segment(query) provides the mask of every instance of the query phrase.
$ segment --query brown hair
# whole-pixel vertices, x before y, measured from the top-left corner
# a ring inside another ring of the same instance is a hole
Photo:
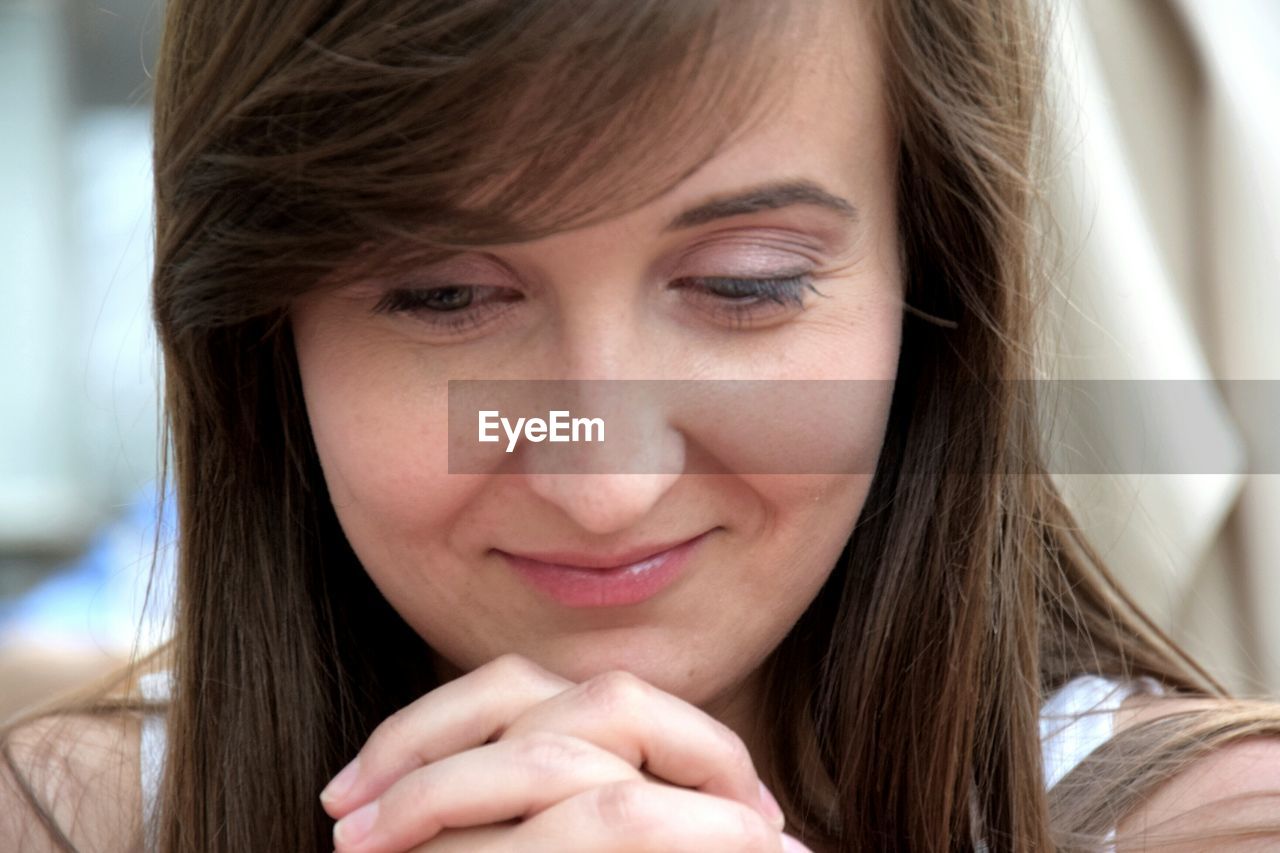
[[[377,592],[340,531],[309,432],[286,314],[292,298],[372,266],[406,265],[469,246],[524,240],[623,211],[667,190],[765,112],[765,85],[796,4],[713,0],[522,0],[379,0],[216,3],[170,0],[155,86],[156,258],[153,308],[165,365],[166,457],[171,444],[180,522],[177,632],[166,652],[176,678],[159,823],[162,850],[328,850],[329,826],[317,793],[383,718],[438,685],[422,668],[426,646]],[[1036,715],[1045,694],[1078,673],[1150,677],[1192,693],[1225,694],[1126,597],[1078,530],[1044,469],[1029,384],[992,381],[1032,375],[1036,287],[1046,273],[1034,240],[1045,23],[1030,0],[878,0],[871,4],[886,60],[886,92],[898,139],[899,232],[909,302],[898,381],[885,445],[867,504],[835,572],[765,667],[773,781],[794,834],[818,849],[964,849],[981,836],[991,851],[1086,846],[1159,782],[1217,743],[1258,731],[1280,731],[1280,713],[1270,706],[1194,727],[1134,727],[1101,751],[1045,795]],[[662,127],[661,147],[632,129]],[[708,102],[725,124],[707,127]]]

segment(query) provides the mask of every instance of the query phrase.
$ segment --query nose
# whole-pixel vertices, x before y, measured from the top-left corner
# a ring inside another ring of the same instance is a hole
[[[521,465],[528,489],[566,514],[581,529],[604,536],[631,528],[647,516],[684,472],[685,437],[670,423],[660,381],[594,379],[569,381],[575,408],[587,417],[600,419],[603,441],[560,444],[525,444]]]
[[[648,515],[678,478],[680,474],[574,474],[549,473],[530,475],[528,484],[532,491],[561,511],[580,528],[596,535],[609,535],[635,527]]]
[[[684,466],[684,438],[671,422],[661,379],[664,368],[655,358],[655,348],[643,339],[642,324],[628,322],[629,311],[615,311],[576,316],[562,328],[560,374],[573,402],[585,416],[599,418],[604,422],[604,442],[550,446],[543,444],[528,447],[523,467],[530,490],[563,512],[583,530],[604,536],[631,528],[648,515],[680,477]]]

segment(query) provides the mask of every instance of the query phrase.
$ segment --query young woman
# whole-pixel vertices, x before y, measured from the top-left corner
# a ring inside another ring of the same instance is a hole
[[[180,522],[178,608],[173,642],[92,697],[12,724],[6,735],[0,849],[531,851],[1090,849],[1109,842],[1279,838],[1280,709],[1232,699],[1139,613],[1077,531],[1042,465],[1031,385],[1003,380],[1034,377],[1033,313],[1044,248],[1032,243],[1043,29],[1029,0],[452,0],[298,0],[282,3],[169,0],[155,99],[157,242],[154,299]],[[450,474],[449,380],[772,380],[739,411],[639,406],[648,437],[632,470],[573,473],[530,447],[491,468]],[[799,378],[864,389],[842,420],[806,419],[770,395]],[[784,459],[822,452],[843,464],[793,473],[752,464],[752,448],[784,448]]]

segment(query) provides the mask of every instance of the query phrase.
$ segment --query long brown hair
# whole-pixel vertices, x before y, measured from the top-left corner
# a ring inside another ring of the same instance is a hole
[[[287,318],[290,300],[322,283],[471,246],[521,241],[617,213],[666,191],[762,114],[770,69],[783,58],[781,33],[801,5],[753,0],[520,0],[295,0],[289,3],[169,1],[155,91],[156,250],[153,312],[164,357],[165,407],[180,521],[176,631],[166,658],[176,677],[158,822],[163,851],[327,850],[330,826],[317,793],[384,717],[435,687],[424,644],[373,587],[338,526],[309,432]],[[1149,789],[1213,745],[1249,732],[1280,730],[1280,715],[1269,709],[1178,741],[1148,725],[1117,736],[1105,774],[1086,764],[1045,795],[1036,715],[1045,694],[1078,673],[1147,676],[1187,693],[1226,693],[1133,605],[1082,536],[1044,468],[1031,385],[998,380],[1034,376],[1033,330],[1045,259],[1035,241],[1045,24],[1033,0],[878,0],[868,3],[884,50],[886,95],[898,138],[899,229],[908,303],[898,381],[882,456],[863,513],[830,580],[766,664],[763,720],[769,721],[772,781],[795,835],[822,849],[967,849],[982,837],[990,851],[1085,847]],[[662,128],[662,146],[634,128]],[[709,102],[724,125],[708,127]]]

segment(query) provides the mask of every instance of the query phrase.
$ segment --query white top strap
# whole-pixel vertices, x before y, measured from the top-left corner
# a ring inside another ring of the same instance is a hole
[[[1126,699],[1143,691],[1159,695],[1162,691],[1159,684],[1149,677],[1126,682],[1115,681],[1095,675],[1081,675],[1064,684],[1043,705],[1039,720],[1046,788],[1051,788],[1096,748],[1113,735],[1115,714]]]
[[[1144,692],[1160,696],[1164,691],[1160,684],[1148,676],[1124,683],[1094,675],[1081,675],[1064,684],[1043,704],[1039,720],[1046,789],[1050,789],[1098,747],[1113,736],[1115,729],[1115,715],[1126,698]],[[1104,853],[1114,850],[1115,832],[1113,827],[1104,837]]]

